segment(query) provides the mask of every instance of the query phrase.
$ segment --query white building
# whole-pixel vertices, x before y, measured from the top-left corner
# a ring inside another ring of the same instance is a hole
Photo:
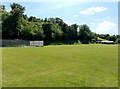
[[[99,43],[106,44],[114,44],[116,42],[112,41],[102,41]]]

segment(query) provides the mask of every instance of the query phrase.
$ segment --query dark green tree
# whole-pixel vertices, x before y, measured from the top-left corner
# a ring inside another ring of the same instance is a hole
[[[5,14],[4,15],[5,19],[3,21],[3,25],[2,23],[3,27],[2,30],[3,28],[3,38],[10,39],[16,39],[17,38],[18,39],[19,38],[19,34],[20,30],[19,23],[21,23],[21,19],[23,15],[25,9],[26,8],[16,3],[14,3],[10,5],[12,10],[10,11],[9,15]]]
[[[69,30],[68,35],[69,35],[69,39],[74,40],[76,40],[78,38],[78,34],[77,30],[78,26],[77,24],[71,24],[73,25],[69,26]]]
[[[47,22],[49,23],[44,23],[42,27],[43,27],[44,34],[45,36],[45,40],[50,40],[48,41],[60,39],[62,34],[62,32],[59,26],[56,25],[52,23]]]
[[[117,38],[117,36],[113,35],[111,36],[109,36],[108,39],[110,41],[114,41],[115,42]]]
[[[35,17],[31,16],[28,18],[28,21],[33,22],[41,22],[41,20]]]
[[[83,25],[81,25],[79,31],[79,39],[84,43],[88,43],[92,41],[92,39],[95,39],[95,37],[94,33],[92,33],[88,26],[85,24]]]

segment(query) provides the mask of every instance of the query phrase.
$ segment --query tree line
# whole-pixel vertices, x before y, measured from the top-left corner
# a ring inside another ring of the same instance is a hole
[[[88,25],[85,24],[81,25],[74,24],[70,25],[66,24],[63,20],[57,17],[55,18],[47,18],[43,19],[34,17],[32,16],[28,17],[28,16],[24,14],[26,8],[17,3],[12,3],[14,4],[10,4],[11,10],[10,12],[6,11],[5,6],[3,5],[0,6],[0,14],[2,17],[2,39],[15,39],[32,40],[38,40],[51,41],[68,40],[79,40],[84,43],[88,43],[95,42],[100,38],[108,40],[116,41],[117,40],[117,36],[115,35],[110,36],[109,34],[97,34],[91,31]]]

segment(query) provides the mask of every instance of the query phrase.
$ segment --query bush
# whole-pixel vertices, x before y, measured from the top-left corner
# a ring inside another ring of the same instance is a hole
[[[80,44],[82,43],[78,40],[62,40],[58,41],[44,41],[44,45],[57,45],[70,44],[68,45],[75,44]]]
[[[117,38],[119,39],[115,39],[117,40],[115,42],[119,44],[120,44],[120,38]]]

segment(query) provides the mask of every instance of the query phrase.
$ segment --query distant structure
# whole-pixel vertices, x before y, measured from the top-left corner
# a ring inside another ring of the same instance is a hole
[[[30,41],[30,46],[34,46],[38,47],[43,46],[44,42],[42,41]]]
[[[104,44],[115,44],[115,42],[113,41],[102,41],[99,43]]]

